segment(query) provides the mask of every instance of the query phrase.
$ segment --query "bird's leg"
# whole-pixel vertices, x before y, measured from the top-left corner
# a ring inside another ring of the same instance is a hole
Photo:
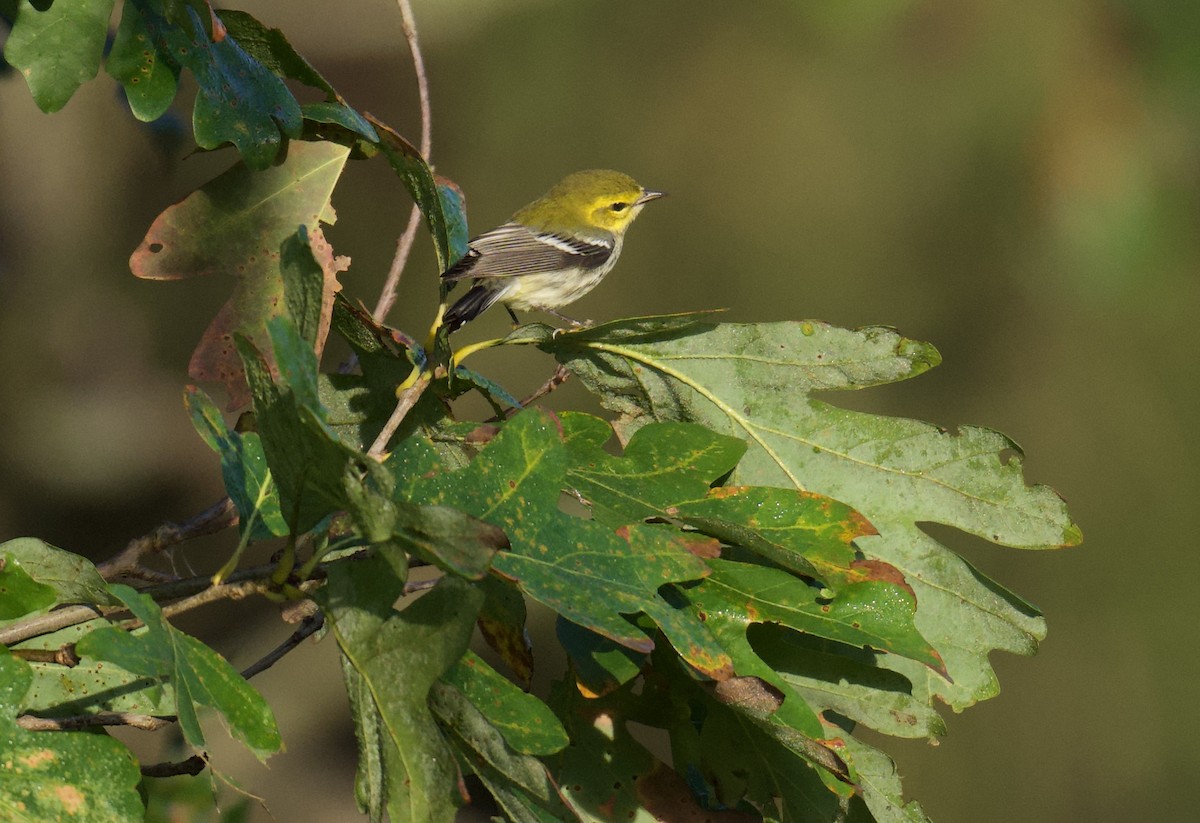
[[[514,326],[519,326],[520,322],[517,316],[513,310],[506,304],[504,304],[504,308],[508,313],[513,322]]]
[[[591,326],[595,323],[591,319],[580,321],[569,317],[553,309],[546,307],[539,307],[544,311],[568,323],[572,326],[578,328],[586,328]]]

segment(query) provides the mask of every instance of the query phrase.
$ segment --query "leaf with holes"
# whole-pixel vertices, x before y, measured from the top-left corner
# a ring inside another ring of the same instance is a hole
[[[248,336],[260,350],[267,350],[266,321],[286,311],[280,254],[281,246],[303,225],[308,227],[314,258],[322,262],[324,271],[339,267],[316,230],[320,222],[333,223],[336,217],[329,200],[348,156],[348,149],[330,143],[292,143],[285,163],[259,173],[238,164],[160,214],[129,261],[133,273],[142,279],[173,280],[215,273],[231,274],[235,280],[233,293],[204,334],[191,359],[188,372],[194,380],[220,381],[229,392],[229,409],[239,408],[249,401],[242,366],[232,339],[236,331]]]

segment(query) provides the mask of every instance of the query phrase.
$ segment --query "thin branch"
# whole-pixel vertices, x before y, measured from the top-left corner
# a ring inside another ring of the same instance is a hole
[[[77,666],[81,660],[75,652],[74,643],[68,643],[56,649],[16,649],[10,650],[12,655],[28,662],[34,662],[54,664],[70,668]]]
[[[102,712],[98,713],[60,718],[44,718],[31,715],[23,715],[17,718],[17,725],[29,731],[74,731],[97,726],[126,726],[151,731],[160,729],[177,722],[177,718],[170,716],[160,717],[120,712]]]
[[[198,576],[142,589],[142,593],[151,595],[156,601],[181,601],[164,607],[164,614],[171,615],[221,599],[239,599],[249,594],[271,588],[265,584],[275,570],[275,564],[266,564],[236,571],[221,585],[213,587],[210,576]],[[127,609],[119,608],[100,609],[92,606],[74,606],[58,610],[0,628],[0,643],[10,645],[99,617],[121,621],[131,615]],[[324,567],[317,566],[312,572],[312,578],[324,577]]]
[[[306,618],[293,634],[277,647],[242,671],[242,676],[248,679],[268,669],[303,642],[307,638],[319,630],[324,625],[324,616],[322,612],[318,611]]]
[[[11,645],[24,640],[46,634],[100,617],[105,617],[105,611],[93,606],[71,606],[15,623],[0,629],[0,644]]]
[[[409,0],[397,0],[402,19],[402,29],[411,51],[418,87],[422,128],[421,145],[421,154],[427,163],[431,155],[431,110],[428,81],[420,48],[415,20]],[[400,279],[415,240],[420,218],[420,209],[414,203],[406,228],[398,240],[395,254],[373,315],[376,322],[382,322],[390,311],[397,298]]]
[[[378,458],[382,456],[386,449],[388,444],[405,417],[419,399],[430,383],[431,375],[429,371],[422,371],[415,382],[399,394],[397,405],[391,416],[368,451],[368,455]]]
[[[407,595],[430,589],[437,585],[441,580],[440,576],[421,581],[414,581],[406,583],[403,589],[403,594]]]
[[[559,364],[552,375],[534,392],[519,401],[519,405],[505,411],[503,417],[508,419],[538,400],[552,392],[567,381],[572,374],[564,365]],[[500,420],[500,414],[486,421],[495,422]]]
[[[230,499],[227,497],[190,519],[179,523],[173,522],[164,523],[148,534],[131,541],[123,551],[98,565],[97,569],[106,580],[112,580],[124,576],[142,576],[140,562],[145,555],[160,552],[169,547],[197,537],[218,532],[236,523],[238,518],[237,510]]]
[[[275,587],[269,580],[249,580],[211,585],[211,578],[209,578],[210,587],[190,596],[163,606],[161,611],[164,618],[169,618],[176,615],[219,600],[240,600],[250,595],[263,593]]]
[[[199,774],[208,766],[205,758],[199,755],[195,755],[185,760],[177,762],[166,762],[141,766],[141,774],[146,777],[167,777],[181,775],[189,775],[194,776]]]

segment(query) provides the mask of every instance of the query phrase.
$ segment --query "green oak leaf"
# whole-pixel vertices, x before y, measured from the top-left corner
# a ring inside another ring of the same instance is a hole
[[[466,250],[464,240],[466,222],[464,204],[461,193],[447,187],[448,181],[436,177],[418,149],[393,129],[368,115],[368,119],[381,137],[378,145],[394,171],[403,183],[422,213],[433,241],[439,271],[446,271]]]
[[[883,328],[844,330],[816,322],[763,323],[754,325],[695,323],[668,331],[650,332],[643,317],[535,341],[579,376],[607,407],[619,413],[618,429],[626,436],[652,421],[675,420],[701,423],[719,433],[744,438],[750,446],[730,480],[736,484],[793,487],[835,498],[858,510],[881,534],[855,541],[868,559],[883,561],[899,571],[918,599],[917,627],[942,655],[953,682],[893,655],[881,661],[915,681],[919,698],[928,703],[937,695],[958,710],[997,693],[996,678],[986,656],[995,649],[1032,654],[1046,629],[1035,608],[993,582],[917,527],[920,522],[943,523],[1009,547],[1043,549],[1077,544],[1082,538],[1059,497],[1046,486],[1025,486],[1021,471],[1016,444],[996,431],[967,426],[952,434],[926,423],[844,410],[810,396],[810,392],[869,387],[918,375],[941,361],[936,349]]]
[[[44,732],[32,732],[19,727],[14,719],[33,679],[29,665],[3,650],[0,654],[0,818],[13,821],[70,820],[82,823],[104,823],[142,820],[145,813],[138,790],[141,777],[136,759],[123,745],[105,734]]]
[[[109,20],[116,0],[58,0],[41,12],[28,0],[20,0],[10,34],[4,47],[4,60],[21,71],[39,108],[48,113],[60,110],[83,83],[95,77],[99,67]]]
[[[681,502],[703,498],[716,480],[732,470],[747,448],[743,440],[716,434],[703,426],[681,423],[655,423],[640,429],[627,443],[620,458],[603,450],[613,431],[610,424],[594,416],[577,413],[563,413],[561,417],[565,441],[572,461],[567,476],[569,484],[591,503],[594,517],[614,526],[663,515],[666,509]]]
[[[506,531],[512,550],[496,554],[492,567],[503,576],[516,581],[524,592],[569,619],[632,649],[645,652],[654,647],[653,639],[622,615],[648,614],[684,658],[696,669],[718,679],[729,675],[729,660],[695,618],[666,601],[658,591],[665,583],[697,580],[708,573],[707,567],[666,529],[638,523],[615,530],[599,522],[573,517],[559,510],[558,502],[568,462],[567,451],[552,417],[535,408],[514,416],[465,469],[415,478],[411,485],[413,502],[452,506]]]
[[[936,710],[914,697],[912,683],[901,674],[880,666],[880,653],[767,626],[762,626],[752,633],[752,644],[755,651],[778,675],[780,679],[817,712],[831,711],[883,733],[904,738],[936,738],[946,734],[945,722]]]
[[[566,732],[553,712],[538,698],[523,691],[493,670],[486,662],[469,650],[464,657],[442,676],[442,681],[458,690],[476,707],[501,734],[508,745],[517,752],[534,755],[549,755],[562,750],[569,742]]]
[[[20,562],[11,552],[7,552],[0,560],[0,615],[0,621],[10,621],[47,610],[56,603],[56,593],[53,587],[35,580],[22,566]]]
[[[904,803],[899,773],[892,759],[882,752],[848,735],[842,735],[847,758],[853,763],[856,782],[860,789],[860,795],[870,813],[870,818],[879,823],[929,823],[929,819],[916,801]]]
[[[249,337],[261,351],[269,351],[266,321],[287,311],[280,257],[281,245],[303,225],[310,228],[310,239],[319,223],[333,223],[336,217],[329,200],[346,162],[348,149],[333,144],[297,142],[290,144],[287,158],[282,164],[257,173],[240,163],[159,214],[130,260],[131,272],[143,279],[174,280],[220,272],[235,277],[233,293],[204,334],[189,363],[189,376],[198,381],[219,381],[228,389],[230,410],[245,406],[250,399],[233,336],[237,331]]]
[[[561,419],[571,461],[567,477],[571,488],[590,503],[594,518],[616,525],[653,517],[664,517],[730,544],[748,549],[785,568],[822,580],[829,587],[870,579],[884,579],[904,583],[901,573],[879,560],[866,560],[851,544],[856,538],[877,533],[871,525],[849,506],[819,494],[795,489],[735,486],[709,487],[733,470],[745,450],[745,441],[713,433],[702,425],[678,423],[650,423],[634,432],[620,457],[603,450],[612,430],[609,423],[589,415],[565,412]]]
[[[282,79],[245,51],[225,28],[214,23],[211,35],[197,10],[185,4],[181,13],[172,14],[170,4],[157,0],[130,0],[159,58],[192,71],[199,87],[193,111],[193,129],[197,145],[211,150],[227,143],[234,144],[249,168],[264,170],[275,161],[287,137],[299,138],[302,126],[300,106]]]
[[[483,784],[509,820],[519,823],[548,823],[582,818],[578,812],[569,811],[557,787],[541,761],[513,747],[510,739],[495,724],[495,718],[481,709],[478,702],[450,681],[455,669],[442,678],[430,690],[430,708],[449,741]],[[554,718],[565,746],[566,733]],[[536,701],[553,718],[548,708]]]
[[[185,388],[184,401],[194,426],[206,444],[219,455],[226,492],[239,511],[239,529],[244,535],[248,529],[252,540],[259,540],[289,534],[289,529],[280,509],[278,489],[269,479],[267,462],[259,434],[255,432],[239,432],[228,428],[220,411],[208,395],[194,386]]]
[[[327,585],[316,594],[357,683],[353,696],[360,738],[360,755],[369,767],[359,775],[359,798],[371,809],[378,810],[383,800],[393,821],[452,820],[457,801],[458,774],[454,759],[428,708],[429,689],[465,652],[482,597],[476,588],[456,578],[447,577],[401,612],[392,607],[403,591],[404,581],[386,557],[376,554],[360,562],[332,564]]]
[[[119,603],[107,590],[107,585],[91,561],[79,555],[50,545],[36,538],[17,538],[0,544],[0,557],[3,561],[0,571],[0,622],[35,613],[56,605],[83,604],[105,606]]]
[[[379,324],[364,310],[352,304],[339,294],[335,300],[332,322],[332,329],[350,344],[361,366],[361,374],[333,374],[320,376],[319,385],[322,401],[330,411],[329,424],[349,442],[362,444],[363,449],[371,445],[395,408],[395,387],[412,376],[415,366],[426,362],[420,346],[402,333]],[[452,422],[445,403],[432,389],[421,396],[392,439],[393,449],[415,434],[440,438],[436,451],[455,466],[465,465],[461,449],[440,436]]]
[[[153,43],[153,36],[136,4],[128,1],[124,6],[120,23],[106,62],[106,72],[123,86],[131,111],[137,119],[147,123],[156,120],[167,112],[176,95],[180,68],[178,64],[159,52]]]
[[[21,707],[23,711],[46,717],[64,717],[107,712],[122,712],[163,717],[176,715],[172,684],[124,670],[110,661],[81,656],[78,665],[67,667],[52,663],[30,662],[33,679]],[[111,625],[104,618],[98,618],[18,643],[12,648],[54,650],[78,642],[94,630]],[[134,635],[145,635],[146,628],[135,630]]]
[[[295,534],[308,531],[332,514],[347,510],[369,543],[392,541],[452,573],[473,579],[481,578],[490,567],[493,554],[508,541],[500,529],[454,509],[436,505],[421,506],[394,499],[392,473],[375,459],[342,440],[328,424],[328,412],[321,403],[317,382],[317,362],[311,347],[287,316],[274,318],[267,325],[281,379],[274,381],[262,355],[244,337],[237,340],[255,405],[255,419],[272,476],[279,489],[280,507],[284,517],[292,521]]]
[[[571,660],[576,685],[586,697],[597,697],[609,694],[639,675],[646,661],[646,654],[618,644],[601,635],[573,623],[559,616],[555,624],[557,638]]]
[[[218,711],[233,736],[242,742],[261,760],[278,751],[282,743],[274,717],[264,698],[218,653],[203,643],[171,626],[151,597],[123,585],[111,585],[110,589],[146,627],[146,634],[135,635],[113,626],[96,629],[79,640],[75,648],[80,655],[111,662],[133,674],[172,683],[180,727],[189,744],[203,750],[206,741],[197,717],[197,708],[204,705]]]
[[[332,513],[349,509],[371,543],[389,539],[395,525],[395,507],[391,501],[391,477],[379,463],[341,440],[324,422],[325,411],[318,401],[316,387],[316,359],[287,316],[272,319],[269,331],[283,381],[278,383],[272,377],[266,360],[249,340],[239,336],[236,340],[254,402],[256,424],[273,478],[279,490],[281,512],[296,534],[308,531]]]

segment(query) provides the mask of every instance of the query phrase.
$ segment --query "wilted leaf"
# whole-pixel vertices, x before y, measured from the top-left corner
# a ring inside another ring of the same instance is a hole
[[[144,279],[171,280],[214,273],[232,274],[236,281],[232,295],[203,336],[188,367],[193,379],[223,382],[230,394],[229,410],[243,406],[249,401],[241,363],[232,339],[235,332],[246,334],[262,350],[267,350],[266,321],[287,311],[280,265],[280,247],[302,225],[316,229],[320,222],[331,223],[336,219],[329,200],[348,156],[348,149],[333,144],[293,142],[283,164],[258,173],[238,164],[160,214],[129,261],[133,274]],[[316,252],[318,261],[324,259],[323,252]]]
[[[496,576],[488,576],[478,583],[486,596],[479,615],[478,626],[483,639],[501,658],[521,686],[527,690],[531,687],[534,666],[533,649],[526,627],[527,610],[525,600],[516,586]]]
[[[4,48],[4,60],[21,71],[39,108],[45,112],[56,112],[66,104],[79,86],[96,76],[115,0],[58,0],[43,11],[38,11],[29,0],[21,0],[10,34]]]
[[[78,654],[112,662],[133,674],[170,682],[174,688],[180,728],[190,745],[203,749],[206,742],[196,715],[199,705],[217,709],[233,736],[244,743],[261,760],[281,749],[282,742],[271,710],[262,696],[218,653],[203,643],[171,626],[151,597],[123,585],[112,585],[111,590],[147,628],[145,635],[133,635],[114,626],[97,629],[81,639],[76,645]]]
[[[843,501],[864,515],[881,535],[856,541],[868,558],[882,560],[899,570],[918,598],[917,628],[943,656],[954,683],[890,655],[882,662],[915,680],[922,701],[939,695],[957,710],[996,693],[996,683],[987,656],[994,648],[1030,654],[1046,629],[1035,609],[991,581],[918,529],[918,522],[941,522],[1011,547],[1048,548],[1079,543],[1080,534],[1052,489],[1024,485],[1018,458],[1002,462],[1002,453],[1018,450],[1012,441],[988,429],[964,427],[953,435],[926,423],[842,410],[807,395],[815,391],[866,387],[911,377],[941,362],[932,346],[902,338],[890,329],[841,330],[814,321],[747,325],[697,323],[674,332],[638,337],[647,321],[640,318],[558,336],[538,343],[579,375],[605,405],[621,414],[620,427],[627,434],[654,420],[689,420],[746,440],[750,448],[733,475],[733,483],[801,488]]]
[[[142,821],[145,812],[137,789],[141,777],[136,760],[122,744],[104,734],[43,732],[31,732],[17,726],[15,719],[17,709],[23,702],[33,677],[29,666],[3,650],[0,654],[0,816],[14,821],[69,820],[85,823],[108,823],[112,821]]]
[[[294,235],[284,240],[281,249],[280,266],[288,311],[304,340],[308,342],[319,358],[324,349],[331,321],[335,296],[342,288],[337,276],[349,268],[349,258],[342,256],[336,258],[320,227],[309,228],[302,226]]]

